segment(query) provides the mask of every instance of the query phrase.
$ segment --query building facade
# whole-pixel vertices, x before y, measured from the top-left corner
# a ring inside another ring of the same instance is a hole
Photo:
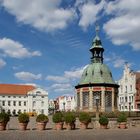
[[[75,96],[59,96],[59,97],[53,100],[54,99],[50,99],[49,101],[49,105],[50,113],[57,111],[75,111],[76,109],[76,103]]]
[[[42,113],[47,115],[48,113],[48,93],[44,90],[40,88],[35,87],[35,86],[28,85],[24,85],[6,84],[0,84],[0,110],[2,111],[8,112],[12,115],[15,115],[21,112],[41,114]]]
[[[140,80],[140,74],[139,72],[135,72],[131,70],[128,64],[126,63],[124,67],[123,75],[121,79],[118,82],[119,86],[120,84],[119,91],[118,97],[119,95],[118,102],[118,107],[120,111],[135,111],[140,110],[140,98],[139,94],[140,96],[139,90],[140,92],[139,88],[140,82],[139,78]]]
[[[135,106],[136,110],[139,110],[140,112],[140,72],[137,72],[136,75],[136,93],[135,102]]]
[[[95,112],[97,109],[102,112],[108,112],[117,110],[117,106],[118,86],[113,79],[112,74],[108,67],[108,66],[103,63],[103,55],[104,49],[102,46],[101,40],[100,39],[98,35],[98,28],[96,28],[96,35],[92,43],[92,47],[90,48],[91,54],[92,52],[91,63],[85,69],[82,75],[80,82],[75,86],[76,90],[76,94],[77,110],[88,111]]]
[[[60,112],[61,111],[75,111],[76,107],[76,105],[75,96],[61,96],[57,98],[59,107]]]

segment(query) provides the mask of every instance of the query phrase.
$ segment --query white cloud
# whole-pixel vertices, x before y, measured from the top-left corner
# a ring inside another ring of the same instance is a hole
[[[99,3],[97,4],[95,4],[95,1],[91,0],[87,1],[83,1],[85,2],[81,1],[77,2],[76,5],[77,6],[79,7],[80,15],[81,15],[80,19],[79,24],[83,29],[86,29],[89,25],[93,25],[96,21],[96,19],[97,21],[99,17],[98,13],[99,14],[103,8],[105,4],[105,1],[103,0]]]
[[[46,78],[46,80],[50,80],[51,81],[60,83],[64,83],[70,81],[68,79],[62,76],[58,76],[48,75]]]
[[[104,27],[103,27],[107,34],[110,38],[114,44],[119,45],[130,44],[133,48],[135,50],[140,50],[140,42],[139,38],[140,34],[140,19],[139,15],[140,11],[140,1],[136,0],[116,0],[118,1],[110,2],[109,2],[106,8],[106,14],[114,16],[108,22],[104,24]]]
[[[43,75],[39,74],[36,75],[32,73],[28,72],[21,71],[23,72],[18,72],[13,75],[20,80],[27,81],[40,80],[41,80],[42,76]]]
[[[2,38],[4,39],[0,39],[0,52],[1,50],[4,54],[4,55],[15,58],[23,58],[35,56],[40,56],[41,54],[39,51],[29,52],[30,51],[26,49],[22,44],[18,42],[7,38]]]
[[[45,31],[52,31],[58,29],[62,29],[66,27],[69,22],[70,21],[75,17],[75,13],[73,9],[69,8],[61,8],[60,5],[62,0],[30,0],[30,2],[27,0],[9,0],[1,0],[1,5],[10,13],[15,16],[16,16],[17,21],[26,24],[28,24],[40,30]]]
[[[109,54],[109,56],[105,57],[105,61],[111,63],[112,63],[115,68],[119,68],[123,66],[126,61],[125,59],[120,56],[118,56],[114,53],[110,53],[112,54]]]
[[[64,77],[71,79],[79,79],[81,76],[83,72],[83,71],[87,66],[86,64],[86,66],[79,68],[69,71],[65,71],[64,73]]]
[[[46,80],[50,80],[54,82],[61,83],[67,83],[71,81],[69,80],[74,80],[80,78],[82,74],[82,73],[86,66],[79,68],[69,71],[65,71],[64,74],[65,75],[60,76],[48,75],[46,78]]]
[[[0,69],[3,68],[6,64],[6,62],[2,59],[0,59]]]
[[[49,88],[48,86],[48,91],[49,89],[52,93],[52,91],[56,93],[67,94],[74,94],[75,90],[74,92],[74,84],[75,86],[74,82],[80,78],[82,74],[83,70],[88,66],[84,66],[84,67],[74,69],[69,71],[65,71],[63,75],[61,76],[51,76],[51,75],[46,77],[46,80],[50,80],[54,82]]]

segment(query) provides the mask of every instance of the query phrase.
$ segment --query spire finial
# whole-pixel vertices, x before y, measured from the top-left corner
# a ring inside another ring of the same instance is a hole
[[[97,37],[98,35],[98,31],[99,33],[100,28],[98,24],[96,24],[95,28],[96,34]]]

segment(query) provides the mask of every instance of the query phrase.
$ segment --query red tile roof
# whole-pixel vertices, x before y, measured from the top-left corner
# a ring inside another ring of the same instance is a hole
[[[36,88],[35,86],[29,85],[24,85],[10,84],[0,84],[0,95],[25,95],[30,91]]]

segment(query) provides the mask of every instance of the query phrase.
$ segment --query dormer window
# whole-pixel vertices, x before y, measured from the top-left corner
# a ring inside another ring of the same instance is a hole
[[[41,94],[41,92],[40,91],[36,91],[36,94]]]
[[[103,73],[101,69],[100,71],[101,77]]]
[[[92,75],[94,75],[94,71],[92,71]]]

